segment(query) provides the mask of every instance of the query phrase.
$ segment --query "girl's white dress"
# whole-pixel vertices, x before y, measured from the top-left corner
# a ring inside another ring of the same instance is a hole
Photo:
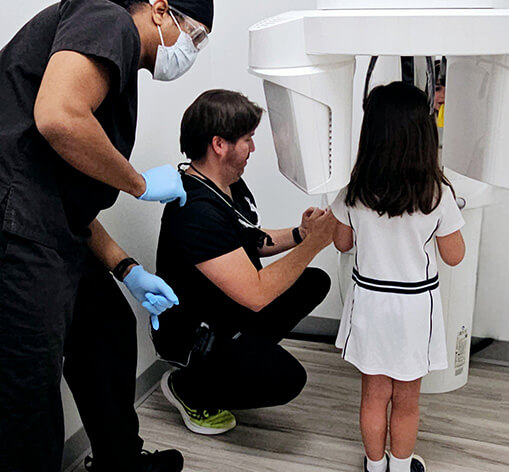
[[[343,358],[354,365],[362,372],[369,375],[386,375],[394,379],[405,381],[416,380],[431,371],[447,368],[447,353],[436,260],[435,237],[448,235],[458,230],[465,224],[450,188],[444,185],[441,201],[435,210],[428,215],[418,212],[397,217],[380,216],[374,211],[357,202],[354,208],[345,205],[346,187],[341,191],[331,206],[333,213],[338,220],[353,229],[355,258],[351,286],[346,297],[336,346],[343,350]]]

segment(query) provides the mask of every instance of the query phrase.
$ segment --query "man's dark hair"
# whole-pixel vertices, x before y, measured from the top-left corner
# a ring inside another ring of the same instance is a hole
[[[435,117],[429,113],[429,106],[426,94],[414,86],[398,81],[385,86],[379,86],[373,89],[367,99],[361,131],[358,155],[348,187],[346,201],[347,205],[354,206],[357,200],[382,215],[386,214],[391,217],[419,211],[428,215],[440,202],[442,194],[442,184],[451,185],[443,174],[438,157],[438,135]]]
[[[181,131],[180,140],[181,152],[185,154],[187,158],[193,161],[199,160],[206,155],[207,149],[214,136],[221,137],[231,143],[235,143],[239,138],[255,130],[261,119],[263,109],[240,93],[221,89],[205,91],[191,104],[185,112],[181,122]]]

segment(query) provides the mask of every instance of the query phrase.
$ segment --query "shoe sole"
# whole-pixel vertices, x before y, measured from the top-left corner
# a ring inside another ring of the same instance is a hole
[[[185,409],[175,396],[169,387],[168,380],[172,372],[171,369],[163,374],[161,381],[161,387],[163,394],[170,403],[177,408],[181,416],[186,427],[192,432],[203,435],[220,435],[236,427],[236,421],[234,421],[232,426],[225,428],[211,428],[199,426],[193,423],[190,419]]]
[[[420,461],[422,464],[424,468],[424,472],[426,472],[426,465],[423,458],[420,456],[416,454],[412,454],[414,455],[412,457]]]

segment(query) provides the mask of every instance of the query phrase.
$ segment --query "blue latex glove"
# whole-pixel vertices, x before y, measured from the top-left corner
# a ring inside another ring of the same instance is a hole
[[[170,165],[165,165],[150,169],[142,174],[146,184],[146,191],[137,199],[147,201],[159,201],[162,203],[167,203],[180,198],[179,206],[184,206],[187,200],[187,196],[183,186],[180,174]]]
[[[124,279],[123,282],[131,293],[151,314],[151,321],[153,329],[158,331],[159,327],[158,316],[167,309],[179,304],[178,298],[170,287],[159,277],[144,270],[144,268],[140,265],[133,267]]]

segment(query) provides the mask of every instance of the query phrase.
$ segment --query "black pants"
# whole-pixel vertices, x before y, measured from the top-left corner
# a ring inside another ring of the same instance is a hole
[[[245,409],[274,406],[285,404],[294,399],[304,388],[307,378],[305,370],[299,361],[278,344],[286,335],[326,297],[330,287],[330,279],[324,271],[314,268],[308,268],[292,287],[245,323],[241,336],[236,339],[221,340],[207,357],[191,363],[190,367],[180,370],[175,376],[175,388],[181,397],[192,407],[231,409]]]
[[[136,319],[129,305],[112,276],[91,254],[87,259],[85,270],[80,283],[71,326],[65,347],[64,375],[74,396],[83,424],[91,443],[94,460],[94,471],[117,471],[133,472],[139,469],[138,463],[143,442],[138,435],[139,425],[137,414],[134,408],[136,380],[137,354]]]
[[[71,321],[74,302],[79,281],[82,256],[70,253],[65,255],[55,250],[24,239],[0,232],[0,471],[5,472],[55,472],[60,471],[64,432],[60,387],[65,337]]]
[[[64,348],[66,352],[65,373],[91,441],[99,470],[135,471],[142,442],[138,435],[138,421],[133,407],[136,372],[136,326],[132,311],[113,280],[104,268],[93,261],[83,277],[84,250],[65,254],[30,241],[0,232],[0,472],[57,472],[61,470],[64,431],[60,389]]]

